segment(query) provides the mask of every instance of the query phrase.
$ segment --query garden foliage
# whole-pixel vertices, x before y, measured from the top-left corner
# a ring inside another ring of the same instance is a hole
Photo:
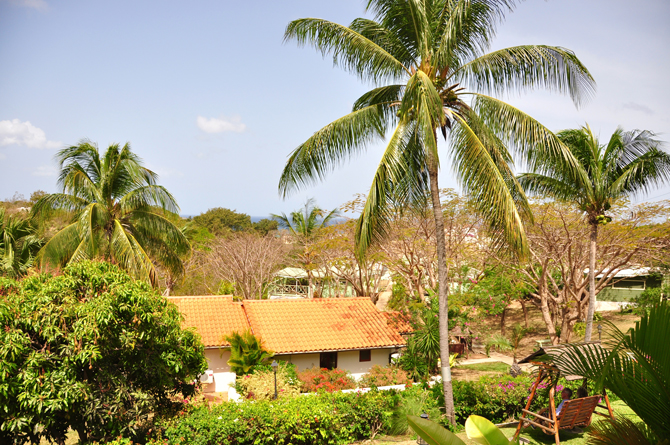
[[[322,393],[295,397],[280,398],[276,401],[247,401],[239,403],[226,403],[209,408],[205,406],[194,409],[184,416],[175,419],[166,425],[161,437],[156,443],[171,445],[181,444],[200,445],[218,444],[223,445],[271,445],[291,444],[296,445],[348,444],[358,440],[368,439],[381,432],[387,431],[391,415],[389,407],[398,396],[394,393],[373,391],[365,394]]]
[[[329,392],[338,391],[344,389],[351,389],[356,388],[356,381],[344,370],[337,368],[330,370],[323,368],[318,368],[315,367],[298,372],[298,377],[301,382],[302,388],[302,392],[312,392],[325,391]]]
[[[246,398],[260,400],[266,400],[273,399],[275,394],[275,378],[274,371],[270,365],[258,367],[253,374],[248,374],[237,378],[235,387],[238,393]],[[297,377],[294,365],[283,361],[278,361],[278,365],[276,374],[277,390],[278,397],[285,397],[298,395],[300,392],[300,382]]]
[[[377,387],[406,384],[410,381],[406,372],[399,368],[394,366],[383,367],[379,365],[374,365],[368,373],[364,374],[358,382],[358,386],[362,388],[371,387]]]
[[[68,266],[60,276],[34,276],[19,282],[0,279],[0,443],[39,442],[42,437],[61,444],[69,428],[78,432],[82,441],[105,440],[121,435],[140,439],[150,426],[151,419],[180,405],[176,402],[195,392],[194,378],[206,368],[203,345],[194,332],[181,330],[181,317],[176,307],[152,290],[149,284],[132,280],[127,274],[112,264],[86,261]]]

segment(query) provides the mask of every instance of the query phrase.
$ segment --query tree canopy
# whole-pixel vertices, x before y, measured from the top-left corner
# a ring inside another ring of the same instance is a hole
[[[195,392],[194,380],[206,367],[203,345],[195,332],[181,329],[181,316],[176,306],[169,303],[144,282],[136,281],[117,267],[108,263],[85,261],[67,266],[60,276],[34,275],[19,282],[0,278],[0,443],[12,443],[16,439],[37,442],[43,438],[63,444],[69,427],[77,431],[81,441],[110,439],[121,435],[141,438],[148,428],[152,418],[173,407],[173,398],[179,394],[180,399]]]
[[[43,196],[33,205],[32,214],[43,218],[55,210],[65,210],[72,213],[71,223],[57,233],[45,244],[40,253],[41,266],[59,267],[83,260],[99,258],[114,262],[134,277],[157,285],[157,273],[154,261],[161,265],[173,277],[180,277],[184,271],[182,259],[190,254],[191,246],[182,232],[171,221],[171,217],[180,210],[175,199],[164,187],[157,184],[157,174],[143,166],[140,158],[132,152],[128,142],[122,147],[118,144],[110,145],[103,154],[95,144],[84,139],[77,145],[66,148],[58,152],[55,157],[60,167],[58,183],[63,192]]]

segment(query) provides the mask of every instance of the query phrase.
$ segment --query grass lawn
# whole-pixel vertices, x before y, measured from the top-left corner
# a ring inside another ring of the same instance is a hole
[[[455,369],[468,370],[472,370],[482,372],[508,372],[511,366],[502,362],[484,362],[482,363],[473,364],[465,365],[458,365]]]

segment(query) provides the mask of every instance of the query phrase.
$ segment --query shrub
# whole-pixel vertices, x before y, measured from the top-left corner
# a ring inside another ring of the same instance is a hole
[[[441,417],[438,401],[429,390],[424,389],[422,385],[417,385],[409,388],[404,391],[399,393],[398,401],[393,408],[393,412],[390,423],[389,434],[396,435],[403,435],[411,432],[407,419],[407,415],[419,416],[424,413],[428,415],[430,419],[438,421]]]
[[[239,445],[291,444],[296,445],[347,444],[355,441],[373,438],[376,434],[388,432],[392,405],[397,402],[398,394],[388,391],[372,391],[365,394],[322,393],[311,396],[284,398],[274,401],[247,401],[239,403],[225,403],[210,408],[201,406],[193,409],[186,415],[169,421],[156,439],[155,444],[168,445],[179,444],[206,445],[210,444]]]
[[[180,407],[183,400],[195,392],[194,378],[206,368],[203,344],[192,330],[181,330],[181,315],[175,305],[169,302],[144,282],[136,281],[117,267],[108,263],[83,261],[66,267],[60,276],[37,275],[13,284],[4,280],[0,284],[4,296],[0,297],[0,434],[0,443],[40,442],[41,437],[56,442],[64,441],[69,428],[78,432],[82,442],[111,439],[120,436],[140,440],[157,417]]]
[[[374,365],[370,370],[370,372],[363,375],[359,381],[359,387],[376,387],[406,384],[411,380],[409,380],[406,372],[395,366],[391,366],[383,367],[379,365]]]
[[[262,369],[257,369],[255,373],[242,376],[236,380],[235,388],[239,394],[246,398],[260,400],[264,400],[273,399],[275,393],[274,378],[274,371],[271,366],[267,366]],[[284,397],[298,395],[300,392],[300,383],[296,376],[294,364],[278,361],[277,374],[276,376],[278,397]]]
[[[332,392],[344,389],[352,389],[356,387],[355,380],[344,370],[337,368],[330,370],[323,368],[318,368],[314,367],[303,371],[298,372],[298,378],[301,382],[302,386],[302,392],[314,392],[323,391]]]
[[[473,414],[485,417],[495,423],[500,423],[514,418],[518,419],[527,402],[535,378],[528,376],[520,376],[515,378],[508,376],[484,376],[478,381],[464,381],[456,380],[452,381],[457,422],[462,425],[469,416]],[[549,406],[548,394],[549,386],[545,379],[539,386],[530,409],[535,411]],[[581,380],[568,382],[560,378],[555,397],[556,406],[560,403],[560,393],[563,387],[569,387],[575,392],[581,384]],[[431,390],[435,399],[443,406],[442,383],[436,383]],[[590,382],[589,394],[594,394],[592,383]]]
[[[250,328],[241,333],[235,332],[230,333],[222,338],[230,344],[230,358],[228,362],[230,366],[231,371],[239,375],[248,373],[252,374],[257,366],[261,365],[271,358],[274,354],[265,348],[260,337],[252,333]]]

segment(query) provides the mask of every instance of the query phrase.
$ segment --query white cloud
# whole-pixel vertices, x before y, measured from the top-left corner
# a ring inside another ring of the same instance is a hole
[[[50,166],[38,166],[37,169],[32,172],[33,177],[34,176],[38,176],[42,177],[55,176],[57,172],[57,168]]]
[[[43,11],[48,9],[48,3],[44,0],[9,0],[9,3],[19,6]]]
[[[633,102],[628,102],[623,104],[624,108],[642,112],[648,115],[652,115],[656,113],[650,108],[644,105]]]
[[[239,117],[235,117],[228,119],[223,117],[219,118],[211,118],[209,119],[202,116],[197,116],[197,126],[203,131],[207,133],[235,132],[240,133],[244,132],[246,130],[246,126]]]
[[[32,148],[56,148],[62,145],[62,142],[48,141],[43,130],[34,126],[28,121],[22,122],[17,118],[12,120],[4,120],[0,121],[0,146],[13,145],[20,145]]]
[[[0,160],[6,159],[6,155],[2,153],[0,153]]]

